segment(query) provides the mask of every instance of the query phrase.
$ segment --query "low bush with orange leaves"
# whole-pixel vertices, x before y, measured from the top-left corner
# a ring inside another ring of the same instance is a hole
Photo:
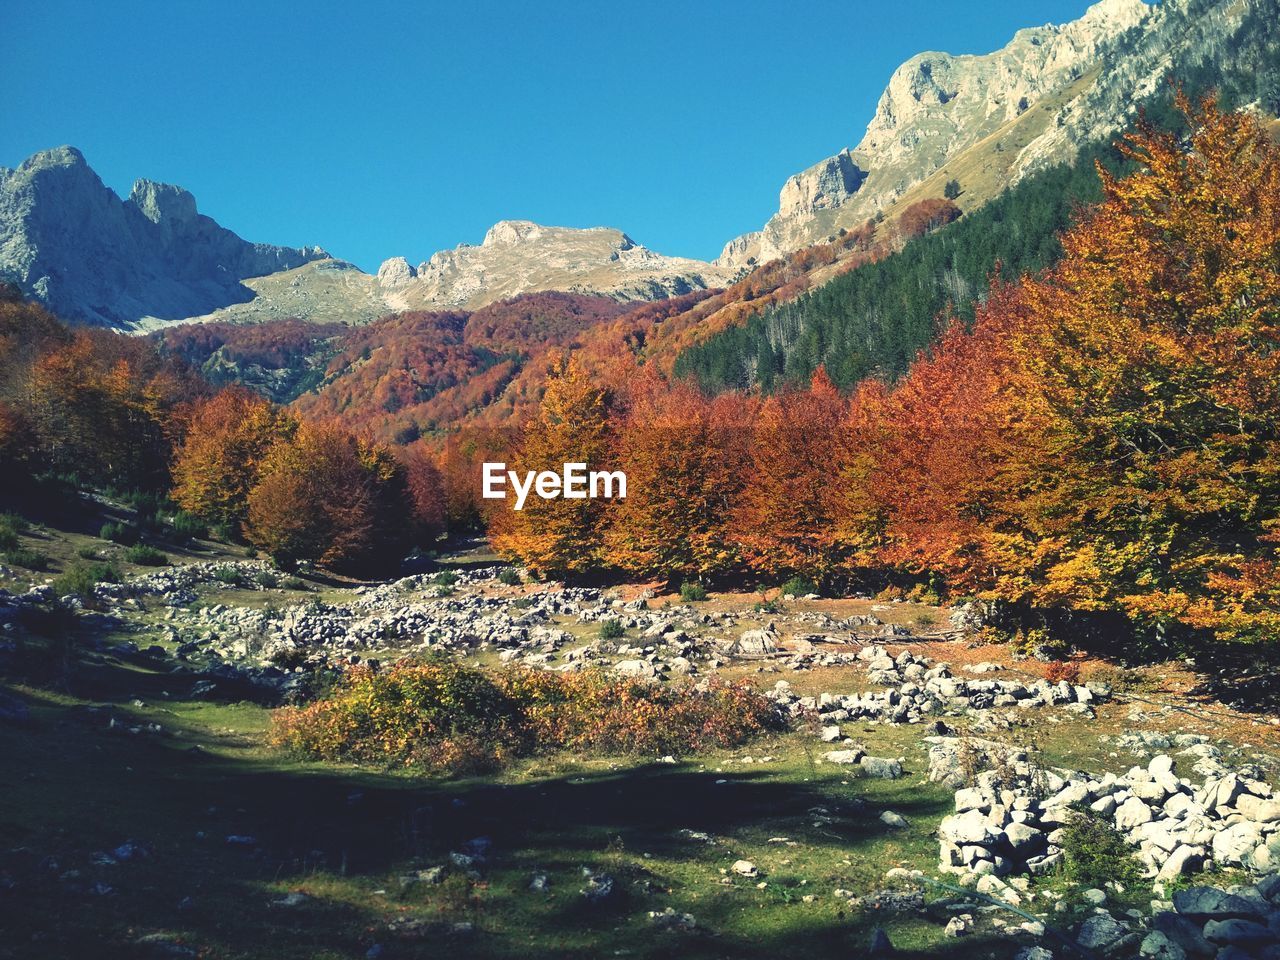
[[[623,754],[685,753],[708,747],[731,747],[784,724],[774,704],[745,682],[669,683],[615,677],[598,670],[567,674],[519,669],[491,672],[447,662],[422,664],[403,662],[383,671],[353,668],[330,696],[303,707],[284,708],[274,714],[271,743],[310,759],[372,761],[457,772],[497,767],[517,756],[560,749]]]
[[[1045,680],[1054,684],[1064,681],[1074,685],[1080,682],[1080,669],[1079,664],[1069,661],[1054,661],[1045,665],[1043,672]]]

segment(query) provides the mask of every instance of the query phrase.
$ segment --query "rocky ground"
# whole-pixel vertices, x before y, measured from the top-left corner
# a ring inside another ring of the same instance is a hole
[[[457,952],[500,956],[497,931],[511,924],[547,955],[562,955],[542,937],[574,930],[589,938],[564,950],[582,955],[620,931],[661,931],[645,955],[746,955],[774,940],[750,930],[723,898],[737,897],[777,926],[811,927],[863,950],[943,957],[962,939],[975,954],[1041,960],[1054,956],[1280,958],[1280,801],[1272,791],[1280,765],[1277,720],[1188,696],[1185,664],[1129,672],[1097,659],[1081,659],[1079,678],[1048,682],[1041,663],[973,643],[978,609],[941,610],[908,603],[724,594],[689,604],[642,587],[588,588],[518,582],[505,567],[472,559],[449,570],[369,585],[282,576],[260,561],[217,557],[159,569],[100,586],[90,604],[71,602],[78,648],[113,679],[108,687],[66,698],[20,684],[0,698],[0,730],[34,750],[42,728],[75,731],[112,755],[151,741],[166,759],[184,742],[184,764],[208,756],[299,769],[262,748],[260,732],[270,706],[305,700],[347,664],[378,664],[425,654],[548,670],[605,669],[654,681],[751,676],[790,719],[792,732],[733,755],[619,761],[565,758],[558,779],[537,762],[492,782],[500,794],[538,784],[539,799],[513,813],[505,802],[454,793],[450,802],[494,811],[477,826],[491,830],[360,866],[295,836],[287,856],[238,816],[219,822],[220,850],[274,865],[273,879],[252,894],[267,910],[264,930],[361,904],[357,945],[305,956],[414,956],[446,935]],[[4,812],[22,826],[4,834],[0,895],[14,903],[33,892],[107,903],[121,895],[113,876],[142,873],[170,852],[144,836],[95,836],[96,850],[56,853],[58,828],[17,807],[46,776],[30,769]],[[510,826],[549,796],[600,776],[633,778],[645,808],[621,808],[610,829],[662,850],[621,852],[552,854],[578,843],[536,836],[546,825]],[[1072,811],[1115,828],[1138,859],[1138,881],[1082,888],[1061,878]],[[257,956],[253,948],[210,937],[178,913],[167,924],[147,924],[144,910],[127,927],[134,955]],[[0,667],[12,676],[25,649],[24,633],[56,600],[47,586],[13,584],[0,598]],[[346,793],[346,817],[377,823],[364,798],[388,789],[399,805],[411,776]],[[701,812],[648,824],[651,812],[677,797]],[[533,920],[524,901],[556,902],[558,913]],[[741,798],[701,806],[702,792],[731,789]],[[578,912],[606,904],[609,933]],[[396,830],[415,836],[417,814],[400,812]],[[805,796],[807,807],[768,798],[772,789]],[[370,907],[386,898],[386,883],[398,891],[394,910]],[[63,942],[38,927],[23,933],[51,946]],[[0,945],[0,957],[32,955],[11,941]]]

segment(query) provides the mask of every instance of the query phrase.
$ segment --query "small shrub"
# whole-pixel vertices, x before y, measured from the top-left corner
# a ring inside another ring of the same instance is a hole
[[[907,601],[936,606],[941,603],[941,598],[936,588],[931,585],[921,584],[916,584],[903,596]]]
[[[82,547],[77,549],[77,556],[84,560],[96,561],[100,559],[100,553],[98,549],[91,547]]]
[[[120,576],[118,569],[112,564],[106,563],[75,564],[53,581],[52,589],[56,597],[75,596],[85,599],[91,598],[98,583],[112,583],[119,582]]]
[[[154,515],[161,509],[163,497],[155,492],[134,489],[122,492],[111,491],[120,502],[132,508],[138,513],[144,515]]]
[[[33,549],[21,547],[5,551],[3,555],[6,562],[12,565],[23,567],[33,571],[42,571],[48,568],[50,559],[46,554]]]
[[[904,594],[901,588],[895,585],[889,585],[884,588],[876,595],[875,599],[880,602],[891,602],[903,598]]]
[[[683,602],[699,602],[708,600],[708,593],[705,587],[701,584],[694,582],[685,582],[680,589],[680,596]]]
[[[1013,636],[1007,631],[989,624],[985,624],[971,637],[974,643],[980,645],[1004,645],[1012,642]]]
[[[253,582],[264,589],[274,589],[280,584],[280,576],[275,571],[269,570],[263,570],[255,573],[252,577]]]
[[[1080,668],[1078,664],[1070,661],[1054,661],[1045,665],[1043,672],[1045,678],[1048,682],[1056,684],[1063,681],[1073,685],[1077,684],[1080,679]]]
[[[615,618],[611,618],[601,621],[599,629],[599,638],[606,640],[617,639],[623,637],[625,633],[625,629],[621,621]]]
[[[185,539],[204,539],[208,537],[209,533],[208,525],[198,517],[186,511],[180,511],[171,519],[171,527],[176,535]]]
[[[19,514],[11,512],[0,514],[0,528],[8,529],[17,534],[21,534],[25,533],[29,530],[30,525],[26,519]]]
[[[753,606],[753,611],[768,614],[777,614],[783,611],[782,605],[775,597],[757,602]]]
[[[309,588],[305,581],[295,576],[286,576],[280,579],[279,585],[281,589],[292,591],[307,591]]]
[[[523,583],[519,574],[514,568],[508,567],[504,567],[499,573],[497,579],[501,583],[508,586],[519,586]]]
[[[1015,655],[1021,657],[1031,657],[1035,656],[1059,658],[1067,652],[1068,648],[1062,641],[1052,638],[1046,630],[1039,628],[1020,630],[1013,636],[1010,646]]]
[[[235,530],[230,524],[217,524],[210,528],[210,536],[218,542],[227,543],[232,543],[235,539]]]
[[[1103,819],[1075,811],[1062,829],[1063,873],[1068,880],[1089,888],[1102,886],[1111,880],[1128,886],[1136,882],[1142,877],[1142,867],[1118,830]]]
[[[144,566],[165,566],[169,564],[169,557],[162,551],[146,544],[137,544],[125,550],[124,557],[127,562]]]
[[[431,581],[433,585],[449,588],[455,586],[459,579],[458,575],[452,570],[444,570],[435,574]]]
[[[19,536],[27,530],[28,526],[24,518],[16,514],[7,513],[0,515],[0,550],[14,550],[20,546]]]
[[[134,545],[139,541],[140,533],[136,527],[120,522],[107,522],[100,528],[99,538],[126,546]]]
[[[305,664],[309,655],[307,647],[301,646],[281,646],[274,647],[267,658],[275,666],[285,670],[292,670]]]
[[[238,568],[227,565],[223,565],[213,569],[211,574],[214,579],[228,586],[240,586],[246,584],[246,577]]]
[[[796,597],[801,597],[818,592],[817,586],[811,579],[801,576],[795,576],[786,581],[779,589],[782,596],[790,595]]]

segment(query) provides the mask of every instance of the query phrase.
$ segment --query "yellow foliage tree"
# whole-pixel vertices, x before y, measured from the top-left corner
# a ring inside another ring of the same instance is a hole
[[[561,475],[566,463],[586,463],[589,470],[607,469],[612,457],[609,392],[594,385],[576,360],[557,357],[554,361],[537,417],[526,425],[513,466],[519,471],[551,471]],[[597,498],[571,499],[560,497],[546,500],[532,493],[519,511],[510,497],[493,514],[490,528],[493,545],[500,553],[523,563],[539,575],[558,576],[581,574],[595,569],[609,560],[602,552],[606,501]]]
[[[191,415],[185,436],[177,451],[172,470],[174,483],[172,498],[184,509],[212,523],[228,525],[237,530],[247,518],[249,492],[255,483],[263,459],[275,443],[292,435],[297,422],[265,399],[242,387],[231,387],[196,405]]]

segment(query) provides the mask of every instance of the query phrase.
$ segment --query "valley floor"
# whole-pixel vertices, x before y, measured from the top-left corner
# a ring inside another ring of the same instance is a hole
[[[579,660],[632,671],[751,677],[767,690],[786,680],[792,699],[902,688],[868,670],[879,646],[895,657],[950,664],[956,678],[1037,684],[1043,667],[951,631],[946,610],[869,600],[787,600],[771,612],[755,610],[758,594],[716,594],[700,604],[621,587],[594,597],[555,585],[499,583],[482,554],[456,557],[456,583],[424,576],[384,586],[315,579],[285,588],[252,581],[255,566],[218,545],[200,544],[167,573],[132,572],[153,587],[75,618],[64,663],[22,641],[23,625],[7,628],[0,691],[0,958],[208,957],[221,960],[388,957],[845,957],[869,955],[877,928],[907,957],[1012,957],[1035,943],[1057,951],[1054,931],[1072,928],[1096,907],[1056,873],[1013,880],[1020,908],[1051,929],[1024,932],[1025,916],[892,870],[958,882],[938,869],[938,824],[956,809],[954,788],[930,779],[929,735],[972,733],[1026,750],[1040,767],[1119,773],[1202,737],[1216,763],[1275,783],[1280,773],[1280,720],[1202,695],[1202,679],[1180,662],[1129,670],[1098,659],[1082,660],[1082,680],[1110,693],[1092,704],[934,709],[899,721],[867,715],[809,721],[736,750],[677,757],[538,756],[484,777],[431,777],[413,771],[297,761],[265,745],[271,706],[292,675],[321,663],[432,651],[487,665],[501,659],[552,668]],[[859,752],[901,765],[896,778],[828,760],[827,752],[856,744]],[[1107,893],[1112,911],[1150,910],[1150,880]],[[776,650],[732,649],[740,635],[763,629],[776,639]],[[87,535],[45,530],[53,554],[85,546]],[[599,641],[599,620],[608,614],[627,628],[620,641]],[[959,914],[973,919],[961,940],[945,932]],[[156,585],[195,562],[205,574]],[[1209,879],[1240,882],[1244,873],[1228,868]],[[27,584],[12,570],[6,584],[16,596]]]

